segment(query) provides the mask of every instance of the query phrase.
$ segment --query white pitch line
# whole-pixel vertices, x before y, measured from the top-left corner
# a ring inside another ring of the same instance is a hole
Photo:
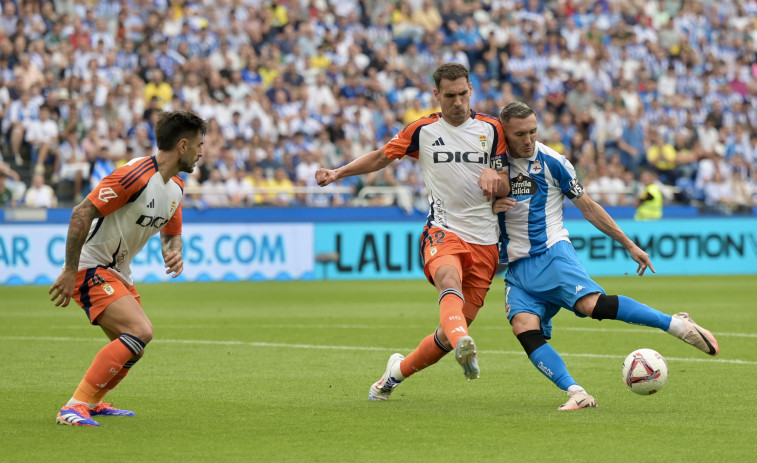
[[[259,328],[318,329],[389,329],[396,330],[398,327],[411,329],[423,327],[420,325],[375,325],[353,324],[271,324],[260,323],[255,326]],[[573,331],[596,332],[613,333],[617,332],[632,333],[654,332],[662,334],[662,332],[653,328],[645,327],[613,328],[609,327],[605,328],[601,327],[561,327],[555,327],[556,332],[563,331]],[[712,332],[718,337],[732,337],[757,338],[757,333],[738,333]],[[505,330],[510,333],[510,326],[505,324],[501,326],[487,326],[473,325],[472,330]],[[181,327],[198,327],[195,325],[160,325],[164,328],[168,327],[172,328]],[[423,326],[430,330],[433,329],[433,325]]]
[[[233,346],[266,347],[304,349],[339,350],[360,351],[383,351],[387,352],[410,351],[413,348],[394,348],[378,347],[319,345],[259,342],[236,341],[199,340],[166,339],[153,340],[154,344],[175,344]],[[44,337],[25,336],[0,336],[0,340],[19,341],[42,341],[65,342],[104,342],[103,338]],[[665,357],[670,361],[693,362],[712,362],[745,365],[757,365],[757,361],[734,359],[704,358],[683,358]],[[614,355],[583,353],[560,353],[565,357],[599,358],[610,359],[622,359],[623,357]],[[523,351],[483,350],[486,354],[513,355],[524,356]]]

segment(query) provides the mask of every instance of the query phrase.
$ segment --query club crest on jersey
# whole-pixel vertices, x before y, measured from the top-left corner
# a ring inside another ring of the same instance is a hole
[[[538,174],[543,170],[541,164],[539,160],[534,160],[529,170],[530,174]]]
[[[521,173],[516,176],[518,177],[511,178],[511,192],[512,196],[532,196],[536,194],[537,190],[537,186],[535,182],[530,177],[526,176],[522,173]]]
[[[487,138],[484,134],[479,137],[480,145],[483,151],[488,151],[488,143]]]

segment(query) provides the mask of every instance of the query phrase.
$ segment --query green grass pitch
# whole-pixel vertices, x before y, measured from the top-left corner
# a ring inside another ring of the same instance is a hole
[[[0,462],[74,461],[179,462],[212,461],[273,462],[578,461],[638,462],[753,461],[757,452],[757,397],[754,382],[757,372],[757,290],[755,276],[681,277],[651,276],[597,279],[610,294],[624,294],[668,313],[686,311],[718,337],[722,352],[714,359],[660,331],[611,321],[582,320],[563,310],[556,318],[552,344],[563,355],[573,376],[597,399],[600,408],[558,413],[556,409],[567,398],[530,364],[504,318],[502,279],[497,279],[471,332],[478,344],[481,379],[467,383],[452,356],[404,382],[387,402],[369,402],[368,387],[381,376],[391,352],[408,353],[439,323],[435,289],[423,281],[211,283],[138,284],[146,312],[154,324],[154,338],[142,360],[107,400],[138,413],[134,418],[99,417],[100,429],[55,426],[56,411],[70,396],[105,338],[98,328],[89,326],[79,307],[56,308],[48,300],[46,286],[0,288],[0,390],[4,399],[0,424]],[[644,397],[629,392],[621,381],[621,364],[626,355],[640,346],[656,349],[669,361],[670,376],[666,387],[656,395]]]

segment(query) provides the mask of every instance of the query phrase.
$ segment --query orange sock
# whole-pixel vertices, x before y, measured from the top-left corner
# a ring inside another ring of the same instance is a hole
[[[93,396],[95,401],[91,403],[97,403],[102,402],[105,395],[116,387],[130,371],[131,369],[130,367],[124,366],[108,383],[104,388],[98,390]]]
[[[439,299],[440,307],[440,321],[442,329],[451,344],[453,350],[461,337],[468,335],[467,323],[463,314],[464,298],[460,292],[451,288],[443,290]]]
[[[448,351],[443,349],[437,341],[434,333],[423,339],[415,350],[408,355],[400,364],[400,370],[402,375],[406,378],[438,362]]]
[[[94,404],[100,402],[97,398],[99,392],[108,385],[121,370],[124,366],[135,354],[131,349],[124,344],[120,339],[116,339],[105,346],[98,352],[80,384],[74,393],[73,399],[84,403]]]

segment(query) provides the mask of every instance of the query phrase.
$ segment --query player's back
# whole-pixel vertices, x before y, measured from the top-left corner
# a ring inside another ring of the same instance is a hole
[[[166,233],[174,235],[181,234],[181,211],[180,207],[183,191],[183,183],[177,176],[165,182],[158,171],[157,160],[153,157],[136,158],[115,171],[100,182],[87,197],[104,216],[93,222],[82,252],[79,268],[89,268],[100,265],[110,268],[127,284],[132,284],[130,265],[134,255],[138,253],[152,236],[165,227]]]
[[[491,202],[486,200],[477,182],[484,169],[495,165],[495,160],[505,158],[506,144],[500,122],[494,117],[473,112],[463,124],[455,127],[449,124],[437,113],[410,124],[383,148],[389,158],[400,158],[407,155],[418,159],[421,164],[430,206],[428,220],[430,225],[450,230],[469,243],[486,245],[497,243],[499,238],[497,219],[491,210]]]

